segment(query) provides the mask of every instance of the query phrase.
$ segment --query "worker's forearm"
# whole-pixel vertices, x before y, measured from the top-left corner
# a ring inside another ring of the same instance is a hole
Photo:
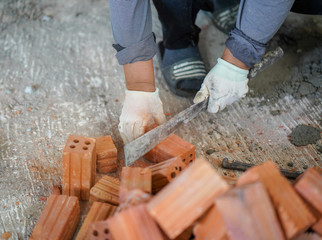
[[[146,61],[139,61],[134,63],[128,64],[124,64],[123,66],[125,77],[126,82],[126,86],[128,90],[138,91],[153,92],[155,91],[155,82],[154,75],[153,62],[151,58],[150,60]]]
[[[225,48],[224,52],[221,58],[226,61],[240,68],[244,69],[249,70],[249,67],[248,67],[242,62],[235,57],[233,55],[228,48]]]

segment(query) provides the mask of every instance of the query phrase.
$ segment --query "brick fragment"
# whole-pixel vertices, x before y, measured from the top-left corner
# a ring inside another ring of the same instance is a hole
[[[312,229],[321,235],[322,235],[322,175],[314,168],[309,168],[299,179],[296,183],[295,185],[295,189],[310,207],[312,209],[310,209],[314,216],[316,217],[317,221],[312,227]]]
[[[172,239],[178,236],[193,223],[193,222],[210,208],[214,201],[215,197],[223,193],[229,189],[228,185],[205,159],[198,159],[187,168],[177,177],[160,191],[147,205],[148,210],[150,214],[158,223],[171,240]]]
[[[309,168],[297,182],[296,181],[295,187],[296,191],[307,201],[317,210],[322,214],[322,175],[321,175],[315,170],[313,168]]]
[[[222,216],[217,207],[213,206],[201,220],[194,226],[193,231],[194,234],[196,238],[196,240],[228,240],[227,229],[224,223]]]
[[[177,157],[170,159],[148,167],[149,168],[151,169],[152,173],[152,193],[154,194],[161,190],[162,188],[170,182],[177,176],[181,173],[181,172],[187,165],[183,163],[181,158],[180,157]]]
[[[106,203],[98,202],[94,202],[89,211],[84,222],[77,235],[76,240],[87,240],[88,238],[88,232],[90,225],[94,222],[105,220],[109,217],[113,216],[113,215],[116,210],[116,206],[111,205]]]
[[[97,162],[97,171],[100,173],[106,173],[115,172],[117,169],[117,149],[114,144],[112,140],[111,136],[104,136],[102,137],[96,138],[96,142]]]
[[[151,195],[148,193],[144,192],[140,189],[135,189],[133,190],[127,191],[123,196],[122,200],[118,208],[117,209],[116,213],[123,211],[134,206],[146,203],[151,199]]]
[[[83,137],[83,136],[70,135],[66,143],[63,153],[62,186],[62,191],[64,195],[76,196],[82,200],[88,200],[89,196],[90,188],[94,185],[95,181],[96,173],[96,152],[95,139]]]
[[[112,139],[111,136],[101,136],[103,137],[96,138],[96,144],[97,156],[97,160],[105,159],[109,158],[113,158],[117,157],[117,149],[114,144]]]
[[[51,239],[67,240],[72,238],[78,224],[80,217],[80,211],[78,198],[73,196],[69,196],[52,194],[49,198],[43,211],[31,235],[30,240]]]
[[[104,176],[91,188],[90,193],[90,203],[93,203],[94,201],[105,202],[115,205],[119,205],[119,197],[120,181],[117,179],[110,176]]]
[[[123,211],[104,222],[93,223],[89,233],[90,235],[90,240],[105,240],[107,235],[110,234],[114,240],[122,239],[123,240],[163,240],[162,235],[157,225],[148,213],[144,204],[142,204]]]
[[[287,239],[291,239],[306,231],[315,221],[314,217],[307,208],[307,207],[295,190],[287,180],[280,172],[273,162],[267,161],[266,163],[253,167],[248,170],[241,176],[237,182],[237,186],[240,186],[258,181],[260,181],[265,187],[273,203],[275,209],[281,222],[283,228]]]
[[[262,239],[263,240],[267,239],[281,240],[285,239],[281,227],[270,199],[262,183],[258,182],[238,188],[235,188],[220,196],[215,201],[215,205],[222,217],[229,239],[234,240]]]
[[[178,136],[174,134],[171,134],[171,135],[157,145],[151,150],[146,154],[145,153],[144,158],[152,162],[157,163],[168,160],[168,159],[176,157],[180,157],[185,164],[187,165],[193,161],[194,161],[195,157],[195,146],[184,140]]]
[[[123,167],[122,170],[121,175],[120,196],[120,201],[122,202],[123,197],[128,191],[136,189],[140,189],[145,192],[147,193],[151,193],[152,189],[152,173],[151,169],[147,168],[131,167]]]
[[[117,161],[117,157],[113,157],[115,158],[111,158],[105,159],[97,160],[97,171],[100,173],[108,173],[115,172],[117,169],[118,165]]]

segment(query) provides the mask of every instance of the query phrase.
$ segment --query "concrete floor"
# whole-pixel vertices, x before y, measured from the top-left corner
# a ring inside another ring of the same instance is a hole
[[[120,169],[123,163],[122,142],[117,128],[118,120],[124,96],[124,84],[122,68],[117,63],[114,50],[111,46],[113,39],[109,22],[109,11],[107,1],[99,0],[58,0],[54,2],[47,0],[1,0],[0,5],[0,201],[0,234],[9,231],[12,235],[10,239],[27,239],[31,232],[51,192],[52,186],[61,184],[61,155],[64,144],[69,134],[76,134],[94,137],[111,134],[119,151]],[[233,171],[227,171],[220,168],[220,161],[225,157],[245,162],[260,163],[270,158],[282,168],[303,170],[309,166],[321,166],[321,142],[302,147],[296,147],[288,141],[288,136],[298,124],[309,124],[321,130],[321,85],[319,81],[322,71],[322,16],[313,17],[291,14],[270,45],[279,45],[285,50],[285,57],[269,69],[262,73],[250,82],[250,94],[240,102],[215,115],[203,113],[191,122],[177,130],[177,134],[197,146],[197,155],[206,157],[221,174],[233,177],[241,173]],[[201,14],[198,22],[203,28],[201,35],[200,48],[207,67],[213,66],[224,49],[224,42],[227,36],[219,32]],[[160,90],[165,112],[171,117],[191,104],[192,100],[174,96],[168,89],[161,75],[157,62],[155,62],[155,69],[157,84]],[[317,76],[319,86],[300,95],[297,90],[306,86],[302,79],[311,79]],[[162,32],[154,8],[154,30],[159,40]],[[82,221],[88,208],[86,203],[82,203]],[[307,69],[311,71],[309,75],[304,76]],[[142,160],[139,165],[148,164]]]

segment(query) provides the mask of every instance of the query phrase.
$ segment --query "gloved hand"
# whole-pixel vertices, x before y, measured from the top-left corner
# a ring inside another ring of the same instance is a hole
[[[194,103],[200,102],[204,100],[209,96],[208,108],[208,112],[215,113],[229,105],[245,96],[248,91],[248,85],[247,87],[248,80],[247,76],[249,71],[238,67],[220,58],[216,60],[219,61],[218,62],[207,75],[199,91],[195,96]]]
[[[132,91],[126,90],[126,94],[124,103],[120,117],[120,122],[118,126],[120,133],[124,143],[125,144],[129,143],[154,127],[161,124],[166,121],[166,119],[163,110],[162,103],[159,97],[159,92],[157,88],[155,92]]]

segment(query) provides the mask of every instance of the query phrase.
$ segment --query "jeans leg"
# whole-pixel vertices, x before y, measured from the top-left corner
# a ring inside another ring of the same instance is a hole
[[[207,8],[207,1],[203,0],[153,0],[155,6],[158,12],[159,18],[161,22],[162,26],[163,34],[163,43],[166,48],[171,49],[187,48],[188,47],[194,46],[198,45],[200,28],[195,25],[195,21],[198,11],[202,8]]]

